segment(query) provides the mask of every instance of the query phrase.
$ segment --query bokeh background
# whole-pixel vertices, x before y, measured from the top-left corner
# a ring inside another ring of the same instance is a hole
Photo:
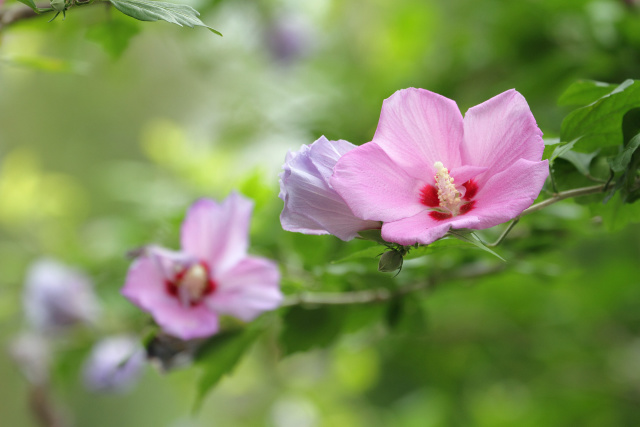
[[[150,241],[177,248],[179,224],[188,205],[198,197],[224,198],[233,188],[256,200],[251,251],[280,261],[285,292],[361,289],[396,286],[465,269],[495,266],[492,257],[475,251],[452,251],[408,262],[398,278],[376,272],[376,260],[331,264],[361,247],[359,242],[344,244],[331,236],[301,236],[279,229],[278,174],[286,152],[323,136],[361,144],[372,139],[383,100],[402,87],[422,87],[456,100],[462,111],[514,86],[525,96],[546,137],[556,136],[568,108],[556,106],[558,95],[577,78],[616,82],[640,76],[640,5],[635,1],[609,0],[394,0],[204,0],[187,2],[202,12],[201,19],[224,34],[221,38],[201,28],[183,29],[171,24],[136,22],[103,5],[71,9],[65,21],[44,16],[1,29],[0,38],[0,338],[0,424],[8,426],[37,426],[27,404],[28,384],[5,351],[10,341],[26,328],[21,301],[25,271],[33,260],[45,254],[85,270],[93,279],[104,309],[98,326],[77,330],[56,343],[52,399],[77,426],[354,426],[625,426],[640,425],[640,231],[637,214],[604,219],[587,207],[569,200],[523,219],[499,251],[509,262],[500,273],[471,279],[442,281],[436,288],[395,303],[318,312],[318,317],[273,316],[273,327],[205,400],[200,413],[191,413],[198,369],[182,369],[163,375],[149,365],[139,383],[128,394],[94,394],[84,390],[79,371],[93,341],[110,333],[143,330],[147,319],[119,295],[129,262],[123,254]],[[277,342],[286,321],[300,321],[299,329],[324,330],[319,347],[284,357]],[[495,237],[501,230],[489,230],[485,237]]]

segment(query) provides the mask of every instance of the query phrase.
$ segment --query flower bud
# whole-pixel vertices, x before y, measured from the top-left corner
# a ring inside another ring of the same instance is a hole
[[[23,299],[26,316],[29,322],[35,329],[46,332],[64,330],[78,323],[92,323],[97,319],[100,309],[97,299],[94,293],[90,279],[80,272],[51,259],[42,259],[35,262],[30,268],[27,274]]]
[[[402,268],[403,262],[403,256],[401,252],[396,250],[391,250],[382,254],[380,258],[378,267],[378,271],[383,272],[393,272],[397,270]]]
[[[145,352],[137,339],[131,336],[122,335],[105,338],[97,343],[93,348],[89,357],[84,366],[84,384],[90,390],[104,392],[122,392],[130,388],[139,378],[145,363]]]

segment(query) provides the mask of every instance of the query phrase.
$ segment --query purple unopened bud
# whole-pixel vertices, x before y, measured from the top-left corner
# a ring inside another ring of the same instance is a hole
[[[122,392],[128,390],[138,379],[145,364],[146,355],[144,350],[136,338],[131,336],[121,335],[103,339],[94,346],[90,355],[84,366],[84,383],[89,390],[101,392]]]
[[[75,324],[84,322],[91,323],[97,319],[100,309],[90,279],[80,272],[51,259],[42,259],[35,262],[30,268],[27,274],[24,293],[24,305],[27,318],[30,324],[35,328],[41,331],[53,331],[65,329]]]

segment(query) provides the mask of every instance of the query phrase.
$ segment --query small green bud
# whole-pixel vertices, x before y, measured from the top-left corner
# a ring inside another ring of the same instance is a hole
[[[402,268],[403,262],[403,257],[402,253],[396,250],[391,250],[382,254],[380,258],[378,267],[378,271],[383,272],[392,272]]]
[[[56,11],[58,12],[62,12],[66,10],[66,5],[67,7],[65,0],[50,0],[51,7]]]

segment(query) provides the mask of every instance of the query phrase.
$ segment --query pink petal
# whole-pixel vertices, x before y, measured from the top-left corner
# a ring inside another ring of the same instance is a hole
[[[378,126],[373,140],[388,154],[390,158],[410,175],[422,179],[435,174],[433,166],[438,160],[450,169],[461,165],[460,149],[463,139],[463,119],[455,101],[423,89],[410,88],[398,91],[384,101]]]
[[[366,219],[378,221],[393,221],[411,216],[425,209],[421,202],[421,190],[427,182],[413,178],[398,165],[375,143],[369,142],[353,150],[342,157],[335,166],[331,183],[336,190],[345,200],[356,216]]]
[[[288,160],[283,167],[284,171],[280,179],[281,197],[285,203],[280,218],[283,229],[308,234],[333,234],[343,240],[349,240],[355,237],[358,231],[373,228],[379,228],[379,223],[363,220],[354,215],[340,195],[331,187],[329,180],[336,162],[342,155],[356,147],[345,141],[329,141],[323,136],[310,146],[303,146],[298,153],[288,155]]]
[[[465,165],[450,169],[450,174],[455,180],[455,185],[458,186],[462,185],[469,180],[475,178],[489,169],[486,167],[481,167],[475,166]]]
[[[250,219],[254,203],[233,191],[221,205],[209,199],[200,199],[191,206],[182,225],[181,236],[182,250],[206,262],[212,270],[224,270],[231,267],[246,255],[248,244],[248,236]]]
[[[214,278],[217,284],[215,292],[206,298],[205,302],[210,309],[221,314],[228,314],[246,321],[250,321],[263,312],[277,308],[282,300],[282,295],[279,288],[280,274],[275,263],[264,258],[254,257],[247,257],[242,260],[231,269]]]
[[[194,307],[181,305],[178,299],[167,293],[165,289],[165,280],[154,261],[147,257],[142,257],[133,262],[128,272],[125,284],[121,292],[126,297],[133,303],[145,311],[149,312],[160,327],[168,333],[184,340],[205,337],[215,334],[218,329],[218,319],[216,314],[212,312],[203,304]]]
[[[468,228],[481,229],[488,228],[515,218],[525,209],[530,206],[539,194],[549,173],[547,161],[532,161],[520,159],[507,169],[500,173],[492,176],[479,190],[474,199],[476,202],[472,214],[480,218],[480,223],[473,227]]]
[[[451,229],[470,228],[474,228],[480,221],[477,216],[469,214],[458,216],[443,220],[436,220],[431,217],[429,211],[424,211],[411,217],[391,222],[385,222],[382,227],[382,238],[389,242],[392,242],[404,245],[412,245],[416,243],[427,245],[442,237]]]
[[[533,161],[540,161],[544,147],[542,133],[538,127],[526,101],[522,95],[512,89],[496,96],[481,104],[469,109],[464,118],[464,141],[462,157],[463,164],[482,166],[488,167],[493,175],[506,169],[520,158]],[[480,183],[485,183],[489,176],[485,174]]]

